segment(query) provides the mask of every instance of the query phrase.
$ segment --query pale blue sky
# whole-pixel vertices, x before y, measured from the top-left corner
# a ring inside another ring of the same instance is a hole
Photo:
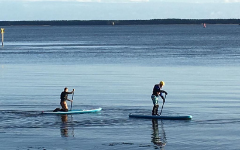
[[[172,18],[191,19],[231,19],[233,18],[240,19],[240,0],[0,0],[0,20],[129,20],[152,19],[161,19]]]

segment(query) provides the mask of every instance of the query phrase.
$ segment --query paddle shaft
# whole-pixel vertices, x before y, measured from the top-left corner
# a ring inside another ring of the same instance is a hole
[[[72,104],[73,102],[71,100],[71,111],[72,109]],[[73,101],[74,92],[72,94],[72,99]]]
[[[163,103],[160,114],[161,115],[163,108],[165,102],[163,102]],[[166,93],[165,95],[165,100],[166,98]]]
[[[164,104],[164,101],[163,103],[160,114],[161,115]]]

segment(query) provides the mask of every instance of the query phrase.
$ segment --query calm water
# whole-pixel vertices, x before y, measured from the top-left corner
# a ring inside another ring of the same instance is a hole
[[[240,27],[236,25],[208,25],[206,29],[198,25],[162,25],[160,26],[81,26],[53,27],[49,26],[35,27],[5,27],[5,38],[4,47],[0,49],[0,135],[1,149],[16,150],[65,150],[90,149],[119,150],[125,149],[134,150],[147,150],[162,149],[166,150],[207,149],[239,149],[240,97],[240,72],[239,68],[240,62]],[[150,97],[153,86],[161,80],[164,80],[166,84],[164,88],[168,93],[162,115],[192,115],[193,119],[189,121],[182,121],[131,119],[127,117],[129,113],[151,114],[152,104]],[[59,95],[65,86],[76,89],[73,105],[73,109],[86,109],[102,107],[102,112],[94,114],[83,114],[63,116],[53,115],[42,115],[41,111],[52,110],[59,106]]]

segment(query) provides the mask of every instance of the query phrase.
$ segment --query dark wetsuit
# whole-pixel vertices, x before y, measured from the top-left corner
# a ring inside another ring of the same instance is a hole
[[[68,98],[68,94],[72,94],[74,92],[66,92],[64,91],[62,92],[60,97],[61,101],[62,102],[66,101]]]
[[[68,107],[66,101],[68,98],[68,94],[72,94],[74,92],[67,92],[63,91],[61,94],[60,99],[61,97],[61,101],[60,104],[62,107],[62,111],[68,111]]]

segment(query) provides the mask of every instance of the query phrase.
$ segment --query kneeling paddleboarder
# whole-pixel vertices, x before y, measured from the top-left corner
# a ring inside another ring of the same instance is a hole
[[[162,91],[162,87],[165,85],[164,81],[160,81],[160,83],[155,85],[153,89],[153,92],[151,96],[152,101],[154,106],[153,105],[152,115],[158,115],[158,110],[159,106],[158,102],[158,98],[161,97],[163,101],[163,105],[165,102],[165,97],[163,95],[164,92],[166,96],[167,94],[167,92],[163,90]]]
[[[72,91],[73,92],[68,92],[68,88],[66,87],[65,87],[63,92],[61,93],[60,98],[61,99],[60,104],[62,107],[61,111],[68,111],[68,109],[67,102],[65,101],[69,101],[73,102],[73,100],[68,99],[68,94],[73,94],[75,90],[74,88]]]

